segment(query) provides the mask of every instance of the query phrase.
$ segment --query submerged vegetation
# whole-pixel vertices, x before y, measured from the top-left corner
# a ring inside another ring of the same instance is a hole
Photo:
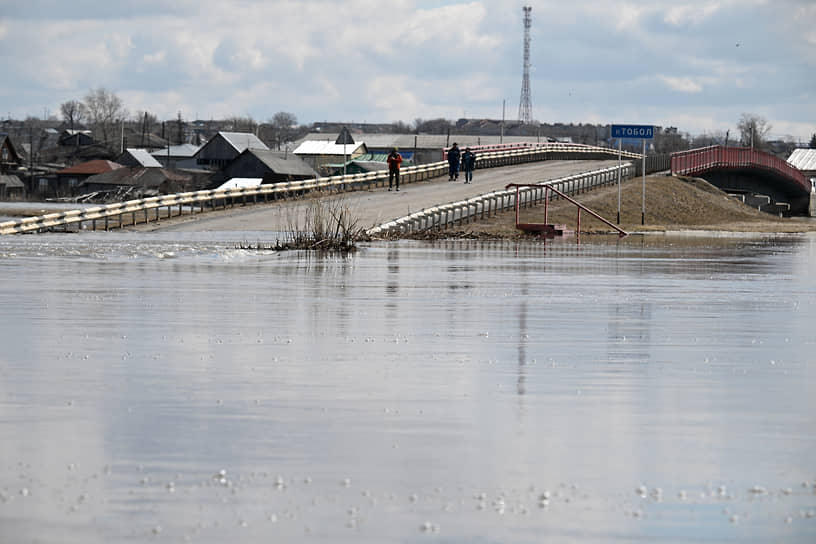
[[[365,229],[359,225],[359,220],[351,211],[347,203],[341,200],[336,200],[325,202],[321,200],[312,200],[305,213],[299,216],[293,212],[287,219],[287,230],[273,243],[260,243],[252,244],[244,242],[237,247],[241,249],[286,251],[284,250],[312,250],[344,253],[354,251],[358,242],[369,239]]]

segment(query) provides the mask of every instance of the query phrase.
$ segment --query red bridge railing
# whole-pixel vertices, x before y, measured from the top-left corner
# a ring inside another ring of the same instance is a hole
[[[712,146],[675,153],[671,154],[671,174],[686,175],[695,175],[716,169],[755,168],[773,172],[796,182],[805,192],[810,192],[810,185],[802,172],[787,162],[771,154],[749,148],[735,147]]]

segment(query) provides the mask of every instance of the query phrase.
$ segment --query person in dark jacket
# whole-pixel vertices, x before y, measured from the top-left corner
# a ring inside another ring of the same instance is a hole
[[[456,142],[454,142],[450,148],[447,153],[447,157],[449,164],[449,181],[452,181],[458,178],[461,156],[461,152]]]
[[[464,171],[466,184],[472,182],[473,172],[475,168],[476,160],[476,155],[471,151],[470,147],[466,147],[465,151],[462,156],[462,167]]]
[[[389,169],[389,186],[388,190],[392,191],[392,183],[394,179],[396,182],[396,191],[399,191],[399,183],[400,169],[402,158],[398,152],[397,148],[393,148],[387,157],[387,161]]]

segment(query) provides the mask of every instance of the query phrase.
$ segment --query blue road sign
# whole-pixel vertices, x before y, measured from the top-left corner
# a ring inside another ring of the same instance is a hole
[[[612,138],[635,139],[654,139],[654,127],[650,125],[615,125],[614,123],[611,127],[611,132]]]

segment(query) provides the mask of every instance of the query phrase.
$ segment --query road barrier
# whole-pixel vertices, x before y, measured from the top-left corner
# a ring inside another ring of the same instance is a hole
[[[235,206],[237,201],[244,205],[257,202],[298,197],[307,193],[326,192],[330,193],[362,190],[387,185],[388,171],[373,172],[326,177],[316,179],[238,188],[206,190],[158,196],[95,207],[48,214],[0,223],[0,234],[33,233],[58,230],[92,230],[120,228],[175,217]],[[578,144],[549,143],[527,148],[481,153],[477,155],[477,169],[505,166],[543,160],[567,160],[610,159],[618,156],[618,150]],[[401,183],[412,183],[448,175],[448,162],[440,162],[408,167],[401,170]],[[641,155],[624,151],[622,156],[628,159],[640,159]]]
[[[414,233],[432,229],[442,229],[467,223],[475,219],[483,219],[500,212],[516,208],[516,197],[520,207],[534,206],[544,201],[547,196],[552,200],[554,195],[546,190],[547,186],[553,187],[568,195],[579,194],[598,187],[617,183],[619,167],[622,180],[635,176],[635,167],[627,162],[620,167],[616,166],[539,183],[535,186],[490,192],[464,200],[420,210],[409,215],[385,223],[368,230],[367,234],[373,237],[386,237],[396,234]]]

